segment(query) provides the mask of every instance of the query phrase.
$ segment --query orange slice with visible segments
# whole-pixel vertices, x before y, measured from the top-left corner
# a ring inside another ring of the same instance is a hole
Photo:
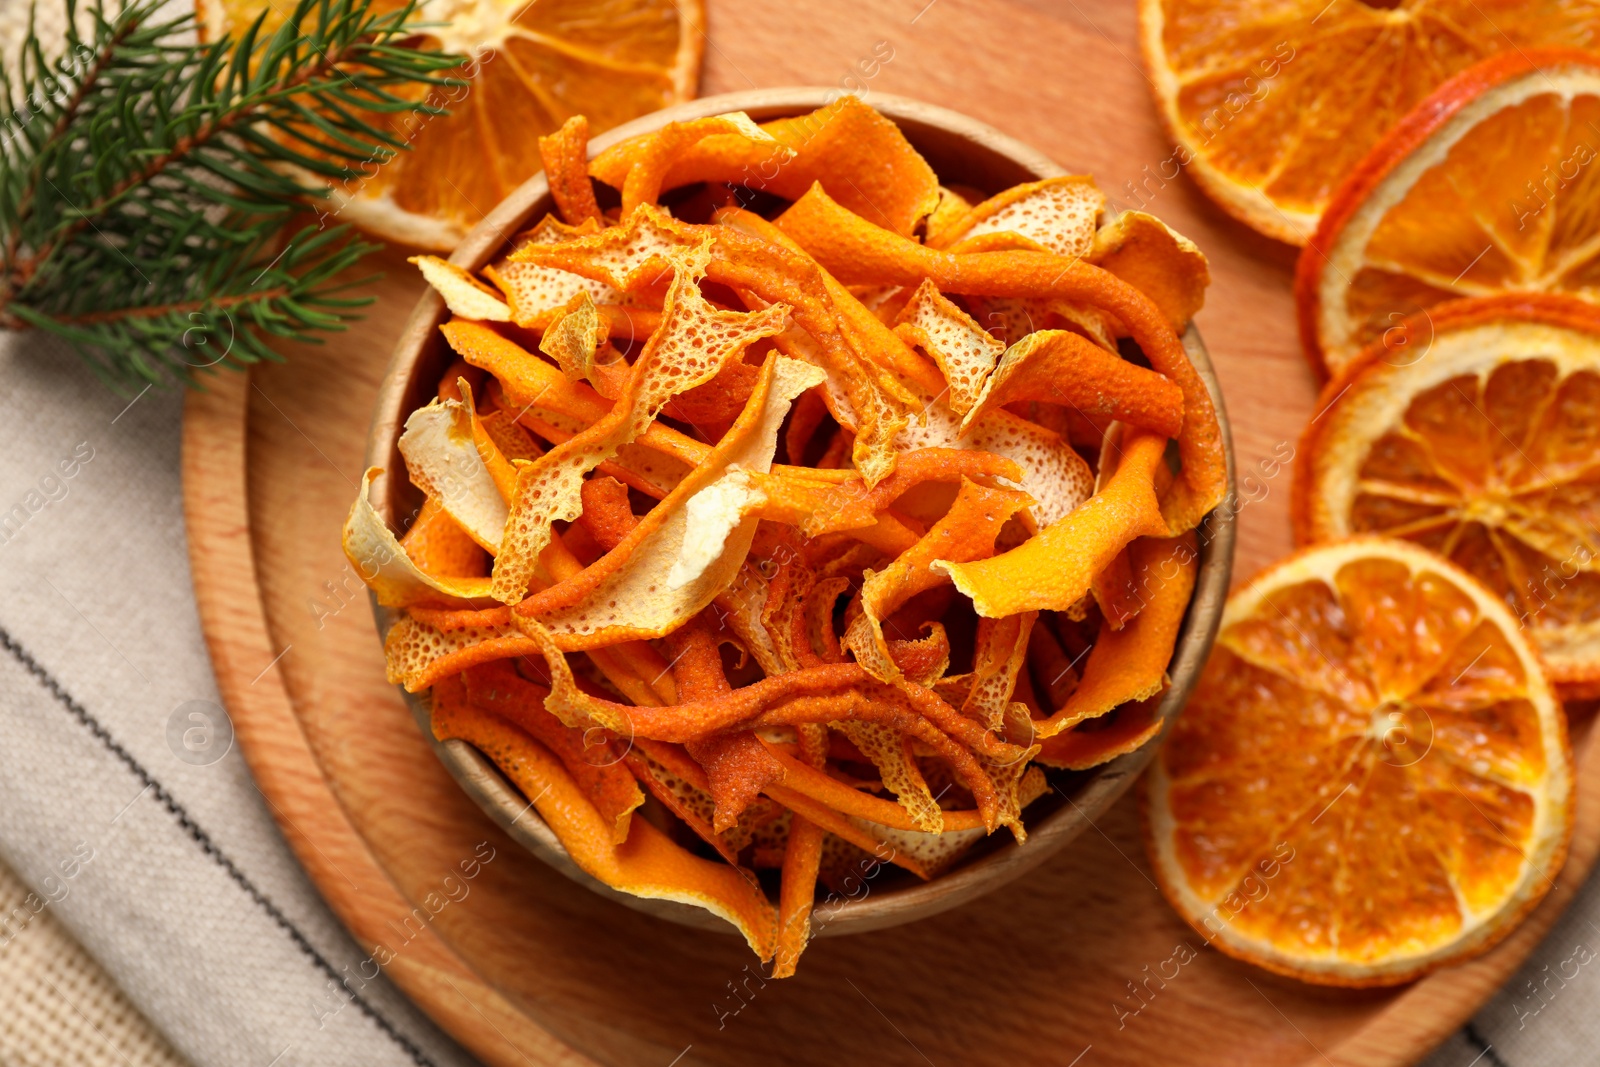
[[[1511,296],[1449,303],[1394,330],[1326,389],[1323,406],[1301,441],[1292,507],[1297,537],[1303,543],[1371,532],[1403,537],[1448,556],[1486,585],[1516,618],[1539,650],[1551,678],[1572,696],[1600,686],[1600,369],[1600,310],[1568,296]]]
[[[1147,836],[1157,877],[1173,905],[1215,948],[1273,971],[1322,984],[1361,986],[1396,984],[1487,949],[1545,894],[1565,858],[1573,811],[1573,772],[1564,716],[1530,644],[1503,603],[1458,567],[1409,542],[1357,538],[1300,552],[1274,566],[1229,598],[1215,648],[1194,695],[1147,775]]]
[[[471,80],[468,86],[436,90],[434,102],[448,109],[446,116],[412,118],[401,134],[411,149],[368,169],[369,176],[352,187],[335,189],[331,213],[383,238],[418,247],[449,250],[509,193],[542,168],[537,138],[554,131],[575,114],[586,114],[593,134],[694,96],[703,46],[705,19],[703,0],[420,0],[416,19],[430,23],[412,44],[472,57],[455,75]],[[197,11],[204,39],[239,33],[266,9],[265,34],[275,30],[285,16],[271,0],[198,0]],[[398,9],[400,0],[375,0],[376,11]]]
[[[1336,189],[1391,126],[1443,82],[1478,61],[1504,51],[1556,46],[1589,47],[1600,32],[1600,14],[1584,0],[1483,4],[1471,0],[1285,0],[1264,4],[1251,0],[1139,0],[1142,46],[1159,110],[1176,147],[1172,156],[1134,181],[1135,208],[1185,169],[1227,212],[1266,235],[1303,245]]]
[[[1332,376],[1407,317],[1449,300],[1514,292],[1555,292],[1600,300],[1600,58],[1598,54],[1565,50],[1506,52],[1448,81],[1394,128],[1338,190],[1297,266],[1296,297],[1302,334],[1309,356]]]

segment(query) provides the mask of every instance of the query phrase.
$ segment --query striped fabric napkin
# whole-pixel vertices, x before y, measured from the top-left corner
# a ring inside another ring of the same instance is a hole
[[[43,335],[0,335],[0,637],[0,854],[33,892],[0,918],[0,983],[38,981],[37,1001],[55,998],[92,1023],[106,998],[81,999],[3,944],[10,930],[21,943],[44,913],[71,931],[180,1054],[199,1066],[455,1067],[473,1061],[384,980],[368,982],[351,994],[339,980],[365,959],[295,863],[232,741],[198,625],[187,563],[180,480],[181,396],[150,391],[131,399],[110,394],[62,347]],[[42,1062],[83,1063],[88,1055],[70,1049]]]

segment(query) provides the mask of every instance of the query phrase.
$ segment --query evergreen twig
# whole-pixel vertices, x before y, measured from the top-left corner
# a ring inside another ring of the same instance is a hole
[[[112,11],[97,1],[80,33],[75,0],[68,0],[65,48],[50,61],[31,23],[21,52],[0,68],[0,326],[40,328],[69,340],[111,386],[125,390],[150,382],[193,381],[196,369],[276,358],[268,339],[316,340],[317,332],[341,329],[367,299],[352,295],[344,273],[376,246],[354,239],[346,227],[308,228],[286,238],[283,227],[296,207],[327,195],[328,185],[357,180],[405,148],[408,129],[443,110],[429,101],[432,88],[461,84],[447,74],[462,58],[410,46],[420,29],[412,3],[390,12],[373,12],[369,0],[296,0],[279,25],[269,31],[266,12],[235,38],[196,45],[192,16],[166,17],[162,0],[125,0]]]

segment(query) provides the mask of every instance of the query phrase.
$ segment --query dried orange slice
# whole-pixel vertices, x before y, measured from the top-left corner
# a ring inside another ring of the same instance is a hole
[[[1213,946],[1270,970],[1322,984],[1365,986],[1398,983],[1487,949],[1545,894],[1564,859],[1571,828],[1574,779],[1564,717],[1533,649],[1502,602],[1454,564],[1403,540],[1357,538],[1300,552],[1274,566],[1229,598],[1215,648],[1193,697],[1147,777],[1147,836],[1157,877],[1172,904]]]
[[[1412,314],[1448,300],[1509,292],[1567,292],[1591,299],[1600,297],[1600,167],[1600,136],[1590,124],[1600,120],[1600,55],[1567,50],[1511,51],[1470,69],[1440,87],[1382,140],[1334,196],[1297,269],[1296,296],[1302,334],[1310,357],[1334,376],[1366,346]]]
[[[1556,683],[1584,690],[1600,684],[1600,500],[1600,310],[1570,297],[1511,295],[1449,303],[1394,330],[1327,388],[1323,407],[1303,438],[1292,500],[1296,531],[1301,542],[1330,540],[1356,533],[1382,533],[1415,541],[1448,556],[1486,585],[1526,629]]]
[[[1335,4],[1324,0],[1286,0],[1268,5],[1245,0],[1140,0],[1141,40],[1159,109],[1177,149],[1132,189],[1137,206],[1185,169],[1226,211],[1264,234],[1302,245],[1340,183],[1399,118],[1452,75],[1502,50],[1587,45],[1600,25],[1592,6],[1579,0],[1493,5],[1493,18],[1474,0],[1365,0]]]
[[[411,149],[376,167],[358,186],[336,189],[330,213],[386,239],[417,247],[449,250],[509,193],[542,168],[537,138],[555,131],[573,114],[584,113],[595,133],[694,96],[706,27],[703,0],[420,0],[417,19],[431,23],[413,44],[473,57],[457,75],[471,80],[468,86],[438,90],[435,102],[450,111],[446,116],[413,119],[414,127],[402,133]],[[239,32],[267,9],[267,33],[283,22],[282,6],[266,0],[198,0],[197,9],[203,38]],[[400,0],[374,0],[376,11],[398,9]]]

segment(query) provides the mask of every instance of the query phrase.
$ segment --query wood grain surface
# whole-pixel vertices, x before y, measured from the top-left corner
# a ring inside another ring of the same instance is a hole
[[[358,486],[370,412],[389,353],[420,288],[397,252],[368,318],[346,334],[193,396],[185,421],[185,491],[195,583],[208,643],[242,749],[293,848],[336,912],[413,1000],[489,1064],[1149,1064],[1399,1064],[1413,1062],[1468,1017],[1514,970],[1576,890],[1600,843],[1600,802],[1592,786],[1597,756],[1587,730],[1577,731],[1581,791],[1573,853],[1548,900],[1494,953],[1398,991],[1328,991],[1270,976],[1214,953],[1167,908],[1148,877],[1134,797],[1125,798],[1071,847],[1019,882],[949,913],[896,929],[813,942],[793,980],[766,982],[740,940],[696,932],[629,911],[574,885],[515,846],[461,792],[430,753],[397,692],[386,683],[367,596],[339,550],[339,527]],[[1094,173],[1118,206],[1156,212],[1208,252],[1215,282],[1199,319],[1233,416],[1242,499],[1237,577],[1240,581],[1289,548],[1287,458],[1311,409],[1315,387],[1295,339],[1288,287],[1294,252],[1232,223],[1171,169],[1137,55],[1132,4],[1120,2],[816,2],[803,6],[745,0],[712,4],[703,92],[819,83],[905,95],[961,110],[1033,145],[1072,170]],[[1143,982],[1182,945],[1196,954],[1171,980]],[[448,877],[462,878],[463,862],[477,873],[441,907]]]

